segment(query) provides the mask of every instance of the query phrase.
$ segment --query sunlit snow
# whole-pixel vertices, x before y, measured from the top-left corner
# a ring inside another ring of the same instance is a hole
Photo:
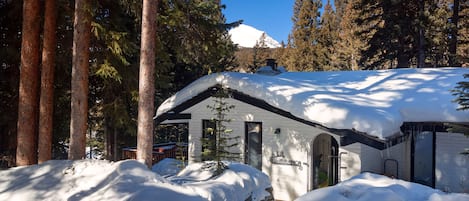
[[[255,43],[261,43],[261,37],[263,33],[267,34],[266,35],[265,42],[264,40],[266,46],[270,48],[277,48],[281,46],[279,42],[272,38],[266,33],[257,29],[251,26],[243,24],[240,25],[230,30],[229,29],[229,34],[233,43],[237,44],[241,47],[252,48],[257,44]]]
[[[377,201],[375,200],[384,201],[465,201],[469,200],[469,194],[453,193],[446,193],[426,186],[397,179],[393,179],[385,176],[369,173],[363,173],[334,186],[319,189],[308,193],[296,199],[295,201]]]
[[[213,177],[213,171],[202,168],[203,164],[199,163],[194,163],[184,168],[180,167],[180,163],[173,159],[166,159],[155,165],[152,172],[142,164],[134,160],[126,160],[113,163],[101,160],[84,160],[74,161],[64,160],[49,161],[40,165],[24,166],[0,171],[0,200],[19,200],[23,201],[38,200],[94,200],[98,201],[115,200],[137,200],[141,201],[154,200],[190,201],[207,200],[217,201],[221,200],[232,201],[259,200],[267,199],[270,195],[265,189],[270,188],[269,177],[254,168],[238,163],[229,163],[229,169],[219,176]],[[364,173],[331,187],[322,188],[308,193],[298,198],[297,201],[400,201],[469,201],[469,194],[453,193],[446,193],[421,185],[370,173]],[[182,169],[178,174],[170,169]]]
[[[469,111],[457,111],[458,104],[452,101],[456,98],[451,93],[458,82],[464,81],[463,74],[469,73],[469,68],[435,68],[433,69],[404,69],[361,71],[303,72],[285,72],[274,76],[229,72],[208,75],[194,82],[165,101],[158,109],[157,116],[166,112],[213,86],[219,84],[266,102],[271,105],[289,112],[295,116],[330,128],[345,129],[354,129],[384,139],[400,133],[400,127],[403,122],[469,122]]]
[[[229,163],[227,170],[219,176],[213,177],[211,170],[201,169],[201,163],[194,163],[186,167],[180,174],[164,177],[157,173],[153,172],[141,163],[134,160],[119,161],[114,163],[102,160],[81,160],[77,161],[61,160],[56,160],[37,165],[18,167],[0,171],[0,201],[15,200],[21,201],[40,200],[94,200],[98,201],[133,200],[143,201],[148,200],[174,200],[187,201],[210,200],[236,200],[245,201],[249,196],[253,200],[262,200],[271,194],[264,190],[270,188],[270,182],[268,176],[254,168],[243,164],[235,163]],[[168,170],[176,167],[173,159],[169,159],[158,168],[153,169]]]

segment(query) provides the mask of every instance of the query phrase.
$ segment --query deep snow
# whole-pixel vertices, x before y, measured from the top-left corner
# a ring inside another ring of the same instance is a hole
[[[452,101],[456,98],[451,93],[458,82],[464,81],[463,74],[469,73],[469,68],[434,68],[432,69],[403,69],[360,71],[298,72],[285,72],[274,76],[270,75],[240,73],[228,72],[208,75],[201,78],[192,83],[165,101],[158,109],[156,116],[161,115],[211,87],[218,84],[243,93],[266,102],[271,105],[289,112],[295,116],[330,128],[345,129],[353,129],[384,139],[400,133],[400,128],[403,122],[469,122],[469,111],[457,111],[458,104]]]
[[[281,46],[279,42],[272,38],[266,33],[257,29],[251,26],[243,24],[240,24],[239,26],[229,30],[229,34],[233,43],[239,45],[240,47],[253,48],[256,44],[260,42],[261,37],[263,33],[267,34],[266,35],[265,43],[268,48],[277,48]]]
[[[264,190],[270,188],[270,182],[268,176],[252,167],[237,163],[230,163],[224,173],[216,177],[212,177],[212,171],[201,169],[201,163],[195,163],[188,166],[179,174],[165,178],[153,172],[140,163],[134,160],[119,161],[114,163],[102,160],[81,160],[77,161],[61,160],[56,160],[37,165],[18,167],[0,171],[0,201],[55,200],[94,200],[98,201],[115,200],[176,200],[187,201],[210,200],[238,200],[243,201],[250,197],[254,200],[261,200],[270,194]],[[174,163],[168,161],[159,169],[168,169],[175,168]]]
[[[322,201],[326,200],[337,201],[406,201],[469,201],[469,194],[451,193],[445,193],[426,186],[397,179],[393,179],[385,176],[369,173],[363,173],[353,177],[334,186],[320,189],[310,192],[296,199],[296,201]]]
[[[195,163],[188,166],[177,174],[169,170],[180,169],[179,162],[173,159],[166,159],[152,167],[156,173],[149,170],[142,164],[134,160],[126,160],[113,163],[101,160],[86,160],[74,161],[64,160],[49,161],[43,164],[13,168],[0,171],[0,201],[56,200],[103,200],[137,200],[141,201],[150,200],[192,201],[205,200],[214,200],[243,201],[250,197],[254,200],[262,200],[270,195],[265,189],[270,187],[269,177],[254,168],[238,163],[229,163],[229,169],[217,177],[213,177],[212,170],[202,168],[203,164]],[[446,193],[421,185],[370,173],[363,173],[334,186],[312,191],[300,197],[297,201],[419,201],[469,201],[469,194]],[[165,177],[159,175],[164,173]]]

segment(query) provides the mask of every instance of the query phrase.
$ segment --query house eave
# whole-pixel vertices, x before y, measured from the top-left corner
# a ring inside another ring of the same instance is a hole
[[[323,130],[340,136],[341,146],[349,145],[358,142],[369,146],[379,150],[382,150],[400,143],[403,141],[403,136],[397,136],[389,139],[383,140],[365,133],[357,131],[353,129],[341,129],[329,128],[318,123],[303,119],[293,115],[289,112],[271,105],[265,101],[248,95],[233,89],[227,89],[231,98],[245,103],[271,112],[298,122],[321,129]],[[168,111],[155,117],[154,119],[156,124],[158,124],[173,117],[191,107],[210,97],[223,86],[218,84],[208,88],[197,95],[180,104]]]

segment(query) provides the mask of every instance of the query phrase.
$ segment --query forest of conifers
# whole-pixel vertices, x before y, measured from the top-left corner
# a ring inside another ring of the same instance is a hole
[[[242,22],[226,22],[223,13],[224,6],[218,1],[194,0],[159,0],[156,32],[155,91],[155,107],[171,95],[199,77],[214,72],[240,70],[252,72],[268,58],[275,58],[279,64],[292,71],[357,70],[405,67],[469,66],[469,0],[337,0],[322,4],[320,0],[296,0],[293,9],[293,24],[288,41],[283,41],[280,48],[268,49],[261,39],[254,48],[239,48],[230,41],[228,30]],[[121,147],[136,145],[137,124],[137,112],[142,2],[133,0],[91,0],[88,12],[92,15],[89,54],[88,136],[87,144],[102,151],[107,159],[114,160],[119,159]],[[22,18],[32,13],[23,13],[23,1],[0,0],[0,156],[6,160],[14,159],[17,145],[19,80],[21,66]],[[53,99],[52,159],[67,159],[67,147],[70,137],[72,53],[74,25],[74,0],[56,0],[54,7],[56,18]],[[41,17],[36,19],[41,35],[38,40],[42,41],[48,29],[45,23],[44,6],[38,8]]]

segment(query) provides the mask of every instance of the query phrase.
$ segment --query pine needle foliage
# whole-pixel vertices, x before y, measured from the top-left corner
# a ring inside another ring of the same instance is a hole
[[[240,136],[235,136],[231,133],[234,131],[226,126],[231,122],[231,119],[227,118],[228,113],[236,106],[230,104],[225,100],[230,96],[226,88],[221,87],[213,96],[214,97],[213,104],[207,106],[213,113],[214,117],[210,120],[212,126],[207,128],[204,132],[206,132],[206,137],[201,139],[203,146],[208,148],[203,150],[202,155],[203,160],[214,160],[216,163],[216,168],[215,175],[222,173],[227,167],[223,162],[224,159],[230,161],[239,159],[241,153],[233,152],[232,149],[239,145],[239,140]]]
[[[452,91],[453,95],[457,96],[456,97],[456,98],[457,99],[453,100],[459,104],[458,110],[469,110],[469,81],[462,81],[458,83],[458,85]],[[469,78],[469,74],[465,74],[464,77],[465,79]]]

